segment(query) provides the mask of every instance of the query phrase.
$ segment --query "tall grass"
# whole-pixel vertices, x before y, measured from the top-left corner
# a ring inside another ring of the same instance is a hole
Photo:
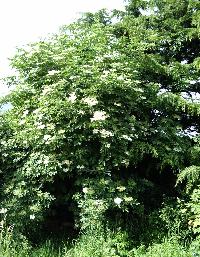
[[[165,240],[163,243],[159,244],[154,244],[148,248],[146,250],[146,248],[142,246],[137,249],[134,249],[133,251],[133,255],[131,256],[138,257],[195,257],[193,256],[197,257],[199,255],[195,255],[191,250],[184,247],[180,245],[176,239],[167,239],[169,240]]]
[[[200,240],[193,241],[193,242],[189,248],[180,245],[176,238],[163,240],[163,242],[159,244],[154,244],[148,247],[142,246],[135,248],[131,250],[127,248],[127,238],[120,233],[117,235],[110,231],[109,230],[105,236],[101,229],[95,231],[91,230],[84,233],[75,241],[71,245],[67,242],[65,242],[64,246],[61,242],[59,246],[55,246],[53,242],[48,241],[40,246],[33,248],[24,237],[15,235],[14,234],[11,229],[5,229],[0,232],[0,257],[200,257]]]
[[[29,250],[30,248],[26,239],[20,235],[19,235],[15,237],[13,233],[11,228],[3,228],[0,232],[0,257],[28,257],[29,255]]]
[[[116,253],[118,252],[117,247],[114,247],[114,243],[110,235],[110,234],[105,237],[102,231],[94,231],[90,230],[92,231],[88,231],[80,236],[80,238],[72,245],[71,249],[67,250],[66,248],[64,257],[90,257],[88,256],[97,257],[114,257],[121,256]]]

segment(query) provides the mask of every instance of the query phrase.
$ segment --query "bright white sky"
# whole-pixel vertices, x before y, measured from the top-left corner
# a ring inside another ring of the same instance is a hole
[[[49,33],[56,32],[61,25],[68,24],[73,21],[78,17],[80,17],[80,12],[93,12],[103,8],[112,9],[124,9],[124,0],[60,0],[0,0],[0,31],[1,35],[0,46],[0,78],[8,74],[9,74],[9,67],[7,58],[11,57],[15,52],[15,47],[36,41],[39,37],[43,37]],[[0,82],[0,95],[6,94],[7,89]]]

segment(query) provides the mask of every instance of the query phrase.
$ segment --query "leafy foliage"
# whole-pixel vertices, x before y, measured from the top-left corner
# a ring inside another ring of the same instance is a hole
[[[1,190],[2,208],[8,209],[8,220],[21,230],[30,231],[55,214],[61,205],[65,222],[73,212],[72,216],[83,229],[93,226],[99,222],[104,224],[106,215],[113,211],[120,217],[128,213],[133,216],[145,218],[161,207],[164,195],[175,196],[179,193],[174,187],[177,176],[180,172],[178,183],[186,178],[195,185],[189,205],[194,213],[199,217],[197,193],[199,182],[199,148],[198,137],[200,120],[199,89],[199,41],[199,3],[192,0],[182,0],[177,4],[174,0],[158,1],[136,1],[129,1],[125,12],[115,12],[110,16],[103,10],[94,15],[88,14],[75,23],[62,28],[58,34],[27,46],[18,50],[10,63],[17,71],[16,75],[7,79],[7,83],[16,87],[5,100],[12,104],[12,108],[1,115],[0,142],[0,158],[2,174]]]

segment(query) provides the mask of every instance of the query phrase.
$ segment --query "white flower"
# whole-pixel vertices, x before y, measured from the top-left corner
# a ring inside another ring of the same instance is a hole
[[[106,54],[102,57],[107,58],[112,58],[113,57],[112,54]]]
[[[193,80],[192,80],[188,82],[192,85],[193,85],[197,83],[197,81]]]
[[[40,123],[38,125],[39,130],[40,129],[44,129],[45,127],[45,125]]]
[[[77,112],[79,113],[77,114],[82,114],[82,115],[86,113],[82,110],[81,110]]]
[[[96,57],[95,60],[99,62],[103,61],[103,59],[100,55],[100,57]]]
[[[103,128],[100,132],[102,137],[105,138],[114,136],[115,135],[111,132],[104,129]]]
[[[6,208],[2,208],[1,210],[0,208],[0,214],[4,214],[8,211],[7,210]]]
[[[42,95],[44,95],[52,91],[52,90],[53,89],[48,86],[44,87],[44,88],[42,92]]]
[[[58,61],[63,59],[63,57],[58,55],[56,56],[54,56],[54,60]]]
[[[107,77],[108,75],[109,77],[110,71],[106,70],[102,72],[104,73],[101,75],[101,76],[102,79],[106,79]]]
[[[59,131],[58,129],[58,134],[64,134],[65,132],[65,130],[60,129]]]
[[[41,110],[41,108],[38,108],[33,111],[34,114],[38,114]]]
[[[129,160],[128,159],[122,160],[121,164],[122,163],[125,164],[126,167],[130,166],[129,165]]]
[[[54,130],[55,129],[55,125],[53,124],[48,124],[48,129],[50,130]]]
[[[68,98],[69,101],[73,103],[74,103],[77,98],[75,92],[74,92],[70,94]]]
[[[103,201],[101,200],[96,200],[95,203],[95,205],[103,205]]]
[[[35,215],[33,213],[31,216],[30,214],[30,219],[33,220],[35,219]]]
[[[29,111],[27,110],[26,109],[23,113],[23,117],[24,116],[28,115]]]
[[[46,165],[49,163],[49,159],[45,159],[43,163]]]
[[[62,160],[62,164],[70,165],[71,163],[72,162],[68,160],[64,160],[63,162]]]
[[[76,79],[77,76],[70,76],[69,79],[72,80]]]
[[[25,124],[26,120],[20,120],[19,124],[21,125]]]
[[[105,76],[105,77],[109,75],[110,73],[110,71],[109,70],[105,70],[104,72],[103,70],[103,76]]]
[[[41,164],[43,161],[41,159],[36,162],[39,164]]]
[[[104,120],[108,117],[110,117],[105,113],[107,112],[101,111],[95,111],[93,115],[93,118],[91,118],[92,123],[94,121]]]
[[[49,72],[48,70],[48,75],[52,76],[60,72],[61,71],[54,70],[50,70]]]
[[[84,187],[82,191],[84,192],[82,193],[86,193],[84,194],[88,193],[88,188],[86,187]]]
[[[51,135],[44,135],[44,140],[47,141],[51,138]]]
[[[110,148],[111,144],[109,143],[105,144],[106,149],[107,148]]]
[[[122,192],[126,190],[126,187],[122,186],[118,186],[117,189],[119,192]]]
[[[126,202],[130,202],[134,199],[131,197],[124,197],[124,199]]]
[[[121,198],[117,197],[114,199],[114,203],[118,205],[120,205],[123,200]]]
[[[117,79],[120,80],[124,80],[124,76],[122,75],[120,75],[120,77],[119,75]]]
[[[38,115],[37,116],[38,120],[41,120],[43,118],[43,114],[41,113]]]
[[[129,141],[132,141],[132,138],[127,135],[122,135],[122,138]]]
[[[83,165],[79,165],[78,164],[77,169],[82,169],[86,167]]]
[[[158,93],[157,94],[158,96],[168,92],[166,89],[160,89]]]
[[[121,103],[116,103],[115,101],[114,105],[120,107],[122,106]]]
[[[88,97],[84,99],[83,98],[83,102],[89,105],[89,106],[93,106],[97,104],[98,104],[98,102],[96,98]]]
[[[99,130],[98,129],[94,129],[93,132],[94,134],[98,134],[99,132]]]
[[[182,60],[184,61],[181,61],[182,66],[183,65],[188,63],[187,60]]]

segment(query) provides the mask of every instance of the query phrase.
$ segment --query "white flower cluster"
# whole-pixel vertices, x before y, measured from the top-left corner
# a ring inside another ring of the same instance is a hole
[[[41,112],[41,108],[38,108],[34,110],[33,113],[33,114],[37,114],[36,115],[40,113]]]
[[[133,199],[132,197],[126,197],[125,195],[124,199],[126,202],[130,202],[134,200]]]
[[[120,205],[123,200],[121,198],[117,197],[114,199],[114,203],[117,205]]]
[[[36,115],[38,120],[39,120],[43,119],[43,115],[44,116],[42,112],[42,109],[40,108],[38,108],[34,110],[33,113],[35,115]]]
[[[87,194],[89,190],[88,189],[87,187],[84,187],[82,191],[83,191],[83,193]]]
[[[61,55],[56,55],[53,57],[55,61],[63,60],[63,56]]]
[[[70,94],[68,98],[69,101],[73,103],[75,102],[77,98],[75,92],[74,92]]]
[[[122,192],[126,190],[126,187],[122,186],[118,186],[116,189],[120,192]]]
[[[30,214],[30,219],[33,220],[35,219],[35,215],[33,213],[31,216]]]
[[[1,145],[2,145],[6,146],[7,144],[7,142],[3,140],[1,141]]]
[[[38,129],[44,129],[45,127],[45,125],[40,122],[37,122],[36,124]]]
[[[198,81],[194,80],[190,80],[189,83],[192,85],[196,84]]]
[[[95,200],[95,205],[99,206],[104,204],[104,201],[102,200]]]
[[[25,124],[26,122],[26,120],[20,120],[19,123],[21,125]]]
[[[26,110],[23,112],[23,117],[27,116],[29,112],[30,111]]]
[[[4,214],[7,213],[7,209],[6,208],[2,208],[1,210],[0,208],[0,214]]]
[[[42,157],[42,158],[37,160],[37,164],[41,165],[40,164],[48,165],[50,161],[49,156],[44,156],[46,157]]]
[[[44,140],[47,141],[50,139],[51,139],[52,136],[50,135],[44,135]]]
[[[126,140],[128,141],[132,141],[132,138],[130,136],[126,135],[122,135],[121,137]]]
[[[106,143],[105,146],[106,148],[110,148],[111,146],[111,144],[110,143]]]
[[[66,160],[62,161],[62,164],[70,165],[72,162],[69,160]]]
[[[122,106],[121,103],[116,103],[115,101],[114,105],[120,107]]]
[[[79,165],[78,164],[77,169],[84,169],[86,167],[83,165]]]
[[[102,72],[104,73],[101,75],[101,78],[106,78],[110,73],[110,71],[106,70]]]
[[[101,111],[95,111],[93,115],[93,118],[91,118],[91,122],[96,121],[102,121],[109,117],[106,113],[107,112]]]
[[[49,93],[50,91],[51,93],[53,89],[48,86],[45,86],[42,92],[42,95],[45,95]]]
[[[51,135],[44,135],[43,140],[44,138],[45,144],[50,144],[53,138]]]
[[[106,138],[115,136],[114,135],[114,133],[110,131],[104,129],[98,130],[100,129],[95,129],[94,128],[93,133],[96,134],[100,133],[101,135],[101,137]]]
[[[116,78],[119,80],[125,80],[125,77],[122,75],[121,75]]]
[[[78,114],[84,115],[86,113],[82,110],[80,110],[79,109]]]
[[[51,76],[55,75],[56,74],[60,73],[60,71],[56,70],[50,70],[49,72],[48,70],[48,75]]]
[[[99,131],[102,137],[105,138],[114,136],[114,133],[111,132],[104,129],[103,129]]]
[[[60,129],[59,131],[58,129],[58,134],[64,134],[65,132],[65,130],[64,129]]]
[[[50,123],[50,124],[47,125],[48,130],[55,130],[55,125]]]
[[[156,94],[159,96],[164,94],[170,91],[167,91],[169,90],[164,89],[160,89],[158,93]]]
[[[49,159],[48,158],[43,160],[45,161],[43,163],[46,165],[50,164],[49,163]]]
[[[182,63],[180,64],[184,65],[188,63],[188,61],[186,60],[184,60],[180,62]]]
[[[123,159],[121,163],[125,165],[127,167],[128,167],[130,163],[128,159],[124,159],[124,161]]]
[[[98,102],[96,98],[88,97],[86,98],[84,98],[83,101],[85,103],[89,105],[89,106],[93,106],[97,104],[98,104]]]

